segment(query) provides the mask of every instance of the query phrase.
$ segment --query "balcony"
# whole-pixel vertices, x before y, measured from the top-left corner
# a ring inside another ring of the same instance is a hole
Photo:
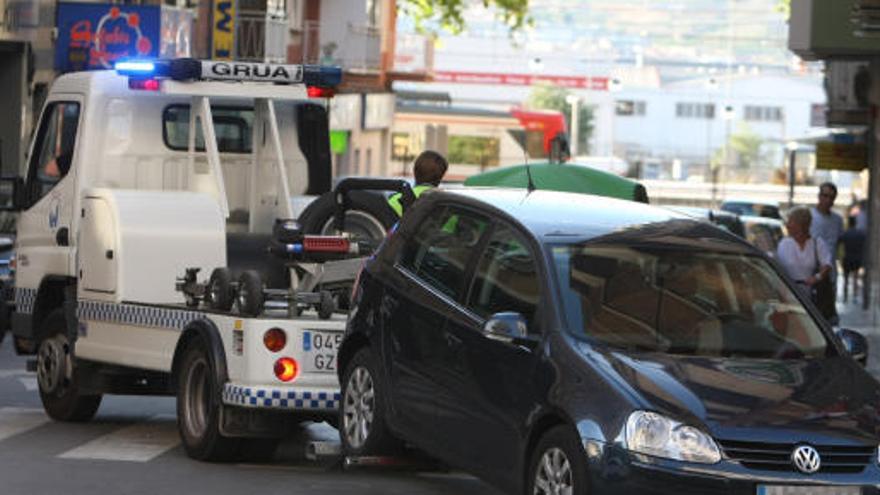
[[[310,64],[337,65],[349,72],[370,74],[377,73],[381,70],[381,30],[377,27],[368,25],[348,23],[342,26],[314,21],[308,21],[303,24],[302,43],[303,63]]]
[[[236,29],[237,49],[237,59],[245,61],[282,63],[286,61],[287,51],[288,23],[286,19],[273,16],[259,10],[241,10],[238,14]]]
[[[425,80],[433,73],[434,53],[434,37],[409,33],[398,33],[396,39],[394,61],[390,77],[396,80],[407,80],[420,81]]]

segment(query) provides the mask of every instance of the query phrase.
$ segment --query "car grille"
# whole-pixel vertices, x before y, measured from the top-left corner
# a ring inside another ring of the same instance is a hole
[[[740,462],[743,466],[753,469],[776,471],[797,471],[791,460],[791,455],[794,449],[798,444],[782,444],[755,442],[721,440],[719,444],[726,455],[732,460]],[[819,472],[826,473],[858,473],[877,458],[877,447],[812,445],[820,453],[821,465]]]

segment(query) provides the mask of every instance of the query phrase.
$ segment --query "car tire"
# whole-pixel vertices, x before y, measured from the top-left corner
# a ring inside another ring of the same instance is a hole
[[[366,241],[377,247],[385,237],[387,232],[399,219],[396,213],[392,210],[383,194],[372,191],[352,191],[348,194],[350,205],[346,215],[346,231],[353,235],[354,240]],[[334,233],[333,229],[334,215],[336,210],[335,193],[331,191],[322,195],[308,206],[298,218],[305,234],[329,235]]]
[[[551,429],[544,434],[531,454],[528,475],[527,495],[548,495],[558,493],[570,493],[574,495],[585,495],[589,494],[588,467],[586,457],[578,437],[572,427],[561,425]]]
[[[213,364],[201,340],[195,340],[188,345],[184,351],[177,379],[178,386],[176,404],[179,433],[186,453],[191,458],[204,461],[225,461],[232,460],[238,452],[239,439],[222,436],[220,429],[220,396]]]
[[[59,308],[51,312],[43,321],[40,333],[43,337],[38,346],[37,355],[37,377],[40,398],[47,415],[56,421],[75,422],[85,422],[92,419],[100,406],[102,395],[85,395],[80,393],[80,370],[76,365],[73,345],[69,342],[66,321],[63,310]]]
[[[239,312],[244,316],[256,317],[262,312],[264,302],[262,278],[258,272],[254,270],[246,270],[240,275],[237,296],[237,301]]]
[[[387,404],[386,390],[373,354],[368,347],[358,351],[347,365],[343,377],[342,402],[339,412],[338,428],[344,454],[350,456],[358,456],[391,454],[400,450],[401,442],[392,435],[386,422],[387,412]]]
[[[206,296],[208,298],[210,307],[215,310],[220,311],[229,311],[232,307],[235,301],[235,295],[232,284],[232,275],[230,269],[223,267],[214,269],[210,278]]]

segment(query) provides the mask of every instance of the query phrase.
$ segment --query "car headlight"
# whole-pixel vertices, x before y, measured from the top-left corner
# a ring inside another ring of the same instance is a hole
[[[711,464],[719,462],[721,458],[720,451],[712,438],[698,429],[678,422],[656,413],[644,411],[636,411],[629,416],[626,426],[626,445],[628,450],[652,456],[691,462]]]

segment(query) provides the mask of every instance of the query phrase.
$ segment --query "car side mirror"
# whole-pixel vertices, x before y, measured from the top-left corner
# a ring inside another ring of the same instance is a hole
[[[16,212],[24,209],[25,201],[25,192],[24,181],[21,177],[15,176],[10,177],[0,177],[0,211],[7,211]]]
[[[850,329],[843,328],[836,331],[836,335],[840,339],[850,356],[863,366],[867,366],[867,361],[869,349],[868,341],[865,336],[858,332]]]
[[[512,343],[517,339],[521,339],[526,338],[528,331],[527,321],[520,313],[512,312],[500,312],[492,315],[484,324],[483,331],[487,338],[508,343]]]

